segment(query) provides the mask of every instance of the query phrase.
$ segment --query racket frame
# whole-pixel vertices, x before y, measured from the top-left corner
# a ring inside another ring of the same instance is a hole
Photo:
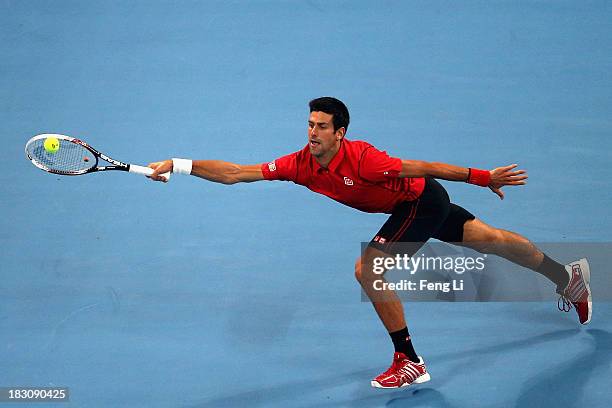
[[[25,150],[27,158],[37,167],[50,173],[62,175],[74,176],[103,171],[116,170],[129,172],[144,175],[150,175],[154,172],[152,168],[125,163],[112,158],[97,150],[82,140],[61,134],[48,134],[40,134],[33,137],[26,143]],[[32,157],[28,151],[28,146],[36,140],[45,139],[52,137],[57,138],[58,140],[72,143],[80,145],[91,153],[96,160],[92,167],[79,171],[69,172],[52,169],[39,162],[36,158]],[[99,160],[100,159],[112,164],[107,166],[98,166]],[[162,175],[169,179],[169,172]]]

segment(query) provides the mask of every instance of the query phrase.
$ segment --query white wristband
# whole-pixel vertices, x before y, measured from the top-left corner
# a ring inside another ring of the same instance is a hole
[[[176,158],[172,159],[173,164],[173,168],[172,172],[177,174],[181,174],[190,175],[192,170],[192,160]]]

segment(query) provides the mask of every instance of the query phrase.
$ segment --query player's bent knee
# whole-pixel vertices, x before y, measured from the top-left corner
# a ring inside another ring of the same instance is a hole
[[[355,267],[355,277],[357,281],[361,283],[362,279],[361,272],[361,258],[359,258],[356,260]]]
[[[355,264],[355,278],[362,286],[365,284],[379,276],[373,273],[372,264],[371,262],[365,261],[360,257]]]

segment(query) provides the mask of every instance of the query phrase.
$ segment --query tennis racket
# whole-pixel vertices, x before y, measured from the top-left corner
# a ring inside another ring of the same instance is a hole
[[[45,171],[56,174],[74,176],[103,171],[115,170],[124,171],[136,174],[145,175],[152,175],[153,169],[147,167],[124,163],[109,157],[93,148],[85,142],[75,138],[59,134],[41,134],[31,138],[26,144],[25,151],[27,158],[37,167]],[[59,142],[59,148],[53,151],[45,148],[45,141],[49,138],[56,138]],[[164,173],[163,175],[168,181],[171,173]],[[103,160],[109,164],[101,163],[100,160]]]

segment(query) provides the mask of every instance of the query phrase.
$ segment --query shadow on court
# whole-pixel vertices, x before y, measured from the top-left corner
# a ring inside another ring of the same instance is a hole
[[[329,389],[344,386],[362,381],[371,374],[372,370],[360,370],[352,373],[331,375],[327,377],[314,380],[288,382],[266,388],[262,388],[245,392],[233,393],[197,403],[185,407],[190,408],[225,407],[232,407],[244,405],[244,401],[248,401],[249,406],[264,406],[275,403],[277,404],[283,401],[289,401],[295,398],[296,393],[303,394],[313,394],[323,392]]]
[[[581,332],[579,328],[575,328],[573,329],[561,330],[547,333],[519,340],[508,342],[498,344],[459,352],[457,351],[440,354],[436,357],[446,361],[451,360],[465,358],[478,357],[480,358],[488,354],[495,355],[503,354],[508,352],[530,347],[534,345],[552,341],[566,339]]]
[[[565,407],[584,406],[584,401],[591,401],[584,393],[590,379],[601,369],[606,376],[605,371],[609,369],[612,358],[612,333],[598,329],[589,329],[584,332],[588,335],[587,340],[591,343],[588,351],[580,353],[569,359],[552,366],[525,381],[524,386],[516,403],[515,407],[536,406],[550,406]],[[596,397],[597,402],[604,403]]]
[[[273,387],[230,395],[217,398],[193,405],[185,406],[189,408],[227,407],[242,406],[247,400],[249,406],[257,407],[280,404],[284,402],[306,407],[319,407],[343,405],[353,407],[361,407],[384,406],[396,407],[406,404],[417,407],[424,406],[449,407],[454,406],[449,403],[441,392],[432,388],[424,388],[396,390],[387,390],[369,389],[369,378],[377,369],[361,370],[347,375],[336,375],[317,380],[288,383]],[[370,394],[343,401],[324,396],[328,390],[356,383]],[[320,394],[320,401],[300,403],[300,395],[308,395]]]
[[[276,405],[288,400],[295,403],[296,393],[305,397],[307,401],[300,406],[334,406],[340,404],[353,407],[386,406],[396,407],[402,405],[448,407],[453,406],[439,389],[447,383],[465,374],[466,364],[475,368],[483,364],[489,365],[488,357],[512,354],[521,355],[517,350],[528,350],[535,345],[569,338],[578,334],[582,331],[578,328],[551,332],[523,339],[470,350],[456,350],[432,356],[429,361],[436,360],[443,362],[462,360],[457,364],[453,365],[450,372],[436,371],[432,384],[436,388],[415,386],[401,390],[380,390],[370,388],[368,379],[385,367],[376,367],[347,374],[334,374],[317,380],[286,382],[275,386],[221,396],[188,406],[188,408],[233,407],[249,400],[249,406],[261,406]],[[599,364],[608,364],[610,356],[602,357],[610,348],[610,334],[601,330],[589,330],[596,343],[594,351],[576,358],[583,363],[573,360],[567,364],[567,370],[571,371],[577,367],[594,364],[593,360],[600,360]],[[326,394],[335,394],[332,389],[339,388],[353,385],[357,390],[351,399],[346,401],[330,400]],[[551,388],[563,383],[557,383],[555,379],[546,379],[547,388],[543,390],[537,387],[534,388],[535,396],[529,395],[523,403],[539,395],[545,399]],[[570,375],[561,369],[563,375],[568,377],[567,382],[572,381]],[[312,398],[322,400],[315,403],[308,403]],[[571,388],[568,384],[568,390],[576,387],[575,382]]]
[[[416,389],[411,389],[399,390],[391,392],[383,390],[377,390],[382,395],[374,395],[353,401],[347,405],[353,407],[369,407],[376,406],[397,407],[405,406],[416,407],[455,407],[444,396],[441,392],[433,388],[420,388]]]

